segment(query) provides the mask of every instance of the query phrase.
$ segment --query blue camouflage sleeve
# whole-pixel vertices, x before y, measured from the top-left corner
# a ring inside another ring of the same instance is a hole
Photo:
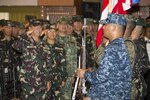
[[[110,48],[108,50],[107,48],[107,53],[105,53],[99,64],[99,68],[96,70],[92,72],[86,72],[84,77],[86,77],[84,78],[92,84],[102,83],[107,81],[110,76],[110,74],[114,69],[115,71],[115,67],[113,70],[113,66],[119,66],[115,64],[118,64],[118,62],[117,58],[119,57],[116,49]]]

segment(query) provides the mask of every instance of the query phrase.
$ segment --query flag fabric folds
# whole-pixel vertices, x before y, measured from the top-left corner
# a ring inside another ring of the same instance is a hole
[[[100,20],[106,19],[109,12],[112,13],[123,14],[127,14],[127,10],[128,10],[133,6],[131,5],[136,4],[140,2],[140,0],[103,0],[103,3],[101,16]],[[102,30],[103,24],[102,26],[100,23],[99,28],[96,39],[96,46],[98,49],[98,46],[102,43],[103,29]]]

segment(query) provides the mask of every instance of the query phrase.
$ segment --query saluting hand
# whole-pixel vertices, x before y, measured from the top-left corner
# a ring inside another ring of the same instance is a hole
[[[65,86],[65,82],[63,81],[62,80],[61,87],[64,87]]]
[[[50,91],[51,87],[51,83],[49,82],[47,82],[47,91]]]

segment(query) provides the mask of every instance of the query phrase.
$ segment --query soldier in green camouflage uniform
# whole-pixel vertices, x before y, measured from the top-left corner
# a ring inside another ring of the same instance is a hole
[[[94,36],[93,35],[94,41],[94,51],[96,48],[96,39],[98,31],[99,25],[99,24],[98,20],[93,20],[93,26],[92,24],[93,28],[93,32]]]
[[[136,88],[135,91],[136,89],[137,97],[136,95],[135,100],[143,100],[146,95],[147,91],[147,87],[146,83],[144,79],[144,75],[148,70],[150,67],[149,65],[148,67],[148,56],[146,48],[146,42],[142,36],[143,36],[144,28],[146,24],[145,23],[144,19],[137,19],[136,21],[135,19],[136,25],[136,26],[133,31],[131,35],[131,37],[134,43],[136,48],[135,51],[135,62],[133,68],[133,76],[134,84]]]
[[[86,20],[87,28],[87,32],[92,38],[92,42],[94,50],[96,49],[96,43],[95,45],[96,35],[94,33],[94,27],[93,29],[94,24],[94,20],[90,18],[87,18]]]
[[[63,94],[61,100],[71,100],[72,88],[72,83],[74,76],[75,69],[77,68],[77,49],[76,42],[74,38],[75,37],[73,37],[69,35],[68,36],[66,32],[67,28],[67,18],[63,17],[61,17],[58,21],[57,26],[58,30],[56,38],[56,41],[61,44],[64,48],[66,53],[66,62],[67,66],[66,67],[68,75],[68,77],[65,83],[65,85],[62,89]]]
[[[48,91],[47,87],[47,83],[51,81],[50,80],[48,74],[47,65],[49,62],[48,55],[50,55],[50,51],[49,50],[40,40],[40,36],[42,28],[41,29],[40,22],[37,20],[32,23],[32,29],[29,34],[23,37],[21,37],[16,41],[13,43],[12,47],[18,51],[23,53],[22,58],[22,65],[20,68],[19,72],[19,76],[21,83],[22,92],[21,99],[24,100],[45,100],[46,96],[46,92]]]
[[[94,31],[94,20],[90,18],[87,18],[87,23],[86,21],[87,27],[87,32],[90,36],[92,38],[92,42],[91,40],[92,47],[91,48],[93,49],[90,54],[90,58],[93,64],[90,66],[95,66],[96,69],[97,67],[96,68],[97,65],[94,58],[94,53],[96,49],[96,35]]]
[[[73,27],[73,23],[72,19],[69,19],[67,29],[67,34],[70,35],[73,33],[74,28]]]
[[[51,81],[51,89],[49,95],[49,100],[60,100],[61,92],[61,87],[62,87],[61,85],[65,82],[67,78],[66,65],[66,56],[64,48],[59,44],[55,42],[56,37],[56,33],[55,28],[51,27],[49,31],[47,33],[46,38],[47,36],[46,43],[49,48],[50,48],[50,52],[53,53],[49,56],[52,62],[49,64],[52,64],[48,66],[49,70],[49,74]]]
[[[73,37],[75,37],[77,44],[78,56],[81,55],[82,51],[82,38],[84,37],[84,33],[82,29],[83,27],[83,20],[82,16],[76,15],[78,16],[74,16],[72,17],[74,29],[73,34],[72,32]],[[86,33],[86,67],[90,69],[94,69],[92,67],[94,66],[93,55],[93,51],[94,51],[92,42],[92,38],[89,33]]]
[[[19,87],[16,91],[17,85],[17,66],[19,66],[20,57],[19,57],[20,55],[13,49],[11,45],[12,45],[15,40],[12,36],[12,21],[8,20],[5,20],[3,30],[2,29],[3,33],[1,34],[3,34],[1,38],[0,39],[0,56],[1,54],[0,61],[0,70],[2,71],[1,74],[3,74],[1,78],[2,79],[4,80],[0,82],[0,84],[5,83],[3,84],[5,88],[3,88],[3,92],[5,99],[7,98],[12,99],[12,98],[17,96],[17,91],[18,93]]]
[[[94,51],[94,59],[98,66],[99,62],[99,60],[100,62],[103,56],[105,47],[108,45],[109,41],[109,40],[103,37],[103,39],[101,40],[103,40],[101,45]]]
[[[141,20],[138,21],[137,19],[135,22],[135,18],[131,15],[125,15],[125,17],[126,17],[128,21],[124,35],[125,41],[125,43],[128,49],[130,58],[132,65],[133,74],[132,77],[132,84],[131,99],[134,100],[144,100],[144,97],[146,93],[146,85],[145,81],[143,77],[143,74],[147,71],[148,67],[149,66],[144,66],[148,63],[145,63],[145,65],[139,66],[139,63],[141,63],[142,65],[141,61],[143,62],[144,61],[147,54],[143,53],[146,52],[145,49],[144,45],[145,45],[144,41],[141,41],[141,39],[138,39],[139,37],[142,33],[144,29],[143,27],[144,23],[144,19],[143,21]],[[143,58],[141,60],[140,56],[143,57],[144,57],[144,60],[142,60]],[[135,40],[139,42],[136,44]],[[135,36],[136,38],[134,41]]]
[[[133,31],[136,25],[135,20],[134,22],[135,18],[131,15],[127,15],[129,14],[125,15],[126,20],[127,18],[127,23],[125,31],[123,36],[125,40],[125,43],[128,49],[130,58],[132,65],[132,67],[134,62],[135,56],[135,46],[131,38],[132,31]]]

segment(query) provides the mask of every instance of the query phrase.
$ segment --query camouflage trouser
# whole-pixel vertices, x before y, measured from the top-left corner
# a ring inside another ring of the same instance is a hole
[[[22,85],[21,99],[22,100],[45,100],[47,95],[46,91],[44,88],[42,91],[42,87],[40,91],[39,89],[38,91],[33,89],[32,87],[24,84],[25,85]]]
[[[68,77],[65,83],[65,85],[62,89],[62,95],[60,100],[71,100],[72,90],[72,84],[71,80],[72,82],[72,77]]]
[[[144,98],[146,95],[147,90],[147,86],[144,79],[143,78],[139,79],[138,78],[133,80],[132,81],[132,87],[131,96],[131,100],[144,100]]]
[[[57,85],[52,85],[51,89],[48,93],[47,96],[48,100],[61,100],[62,91],[61,93],[61,87]],[[47,100],[47,99],[46,98],[46,100]]]

